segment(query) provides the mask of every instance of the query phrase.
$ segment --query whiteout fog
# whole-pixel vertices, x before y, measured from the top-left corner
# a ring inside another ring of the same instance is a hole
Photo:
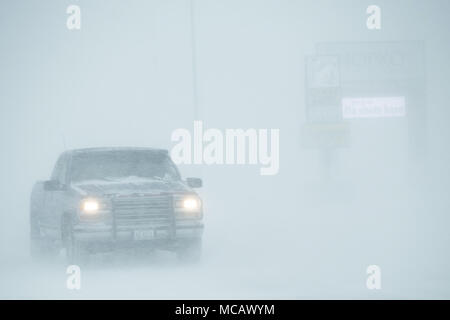
[[[265,166],[260,168],[260,175],[276,175],[279,170],[279,129],[270,129],[270,149],[269,142],[268,129],[225,129],[225,135],[220,129],[211,128],[203,131],[203,121],[194,121],[193,127],[193,136],[188,129],[181,128],[174,130],[171,136],[171,140],[178,143],[171,149],[171,157],[176,164],[205,164],[209,165],[216,164],[237,165],[249,164],[254,165],[259,164]]]

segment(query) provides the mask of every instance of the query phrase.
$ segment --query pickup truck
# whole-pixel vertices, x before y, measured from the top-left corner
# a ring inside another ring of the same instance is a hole
[[[182,180],[179,172],[166,150],[161,149],[120,147],[122,148],[91,148],[66,151],[61,154],[54,167],[50,180],[36,182],[32,190],[30,202],[30,249],[32,257],[41,258],[59,254],[64,248],[69,263],[76,264],[83,261],[93,253],[137,248],[152,249],[160,249],[174,251],[181,260],[194,261],[200,259],[203,228],[203,215],[202,202],[199,196],[193,189],[203,186],[200,178],[189,178]]]

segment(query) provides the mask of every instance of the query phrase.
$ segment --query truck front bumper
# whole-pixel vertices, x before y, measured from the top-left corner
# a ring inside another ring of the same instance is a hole
[[[137,244],[144,243],[174,243],[172,244],[182,243],[190,239],[201,238],[203,233],[204,226],[201,220],[190,220],[186,221],[177,221],[174,226],[161,225],[141,226],[137,225],[133,226],[119,227],[112,225],[97,223],[80,222],[73,227],[73,236],[77,241],[84,242],[100,242]],[[137,238],[136,234],[142,231],[151,236],[146,238]]]

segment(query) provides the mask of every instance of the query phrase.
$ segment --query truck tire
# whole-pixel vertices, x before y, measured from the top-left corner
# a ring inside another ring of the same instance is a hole
[[[45,251],[42,244],[41,240],[36,238],[31,238],[30,236],[30,254],[33,260],[36,261],[41,261],[45,259]]]
[[[78,240],[74,237],[72,225],[70,224],[64,240],[66,249],[66,254],[67,262],[72,265],[80,265],[86,263],[89,254],[84,244]]]
[[[188,241],[181,246],[177,251],[177,257],[179,261],[183,262],[194,263],[199,262],[201,258],[202,248],[202,242],[201,238],[197,238]]]
[[[30,219],[30,254],[33,260],[38,261],[49,259],[56,256],[59,252],[59,249],[51,240],[47,239],[40,234],[40,228],[37,220],[33,214],[31,214]]]
[[[35,239],[31,238],[30,241],[30,254],[33,260],[39,261],[52,259],[52,258],[56,257],[59,253],[58,247],[52,243],[52,242],[45,239]]]

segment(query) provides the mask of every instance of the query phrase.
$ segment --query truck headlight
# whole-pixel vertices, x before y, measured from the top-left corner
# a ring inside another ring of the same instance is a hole
[[[176,196],[174,200],[175,200],[174,207],[175,207],[175,211],[184,216],[187,214],[189,214],[185,217],[196,217],[201,216],[202,212],[202,205],[201,201],[199,197],[195,195],[185,195],[183,196]]]
[[[86,199],[82,201],[81,208],[82,212],[88,214],[93,214],[98,212],[100,206],[98,201],[94,199]]]
[[[198,210],[200,207],[199,201],[198,199],[189,197],[189,198],[184,199],[182,203],[182,206],[185,210],[192,211]]]

